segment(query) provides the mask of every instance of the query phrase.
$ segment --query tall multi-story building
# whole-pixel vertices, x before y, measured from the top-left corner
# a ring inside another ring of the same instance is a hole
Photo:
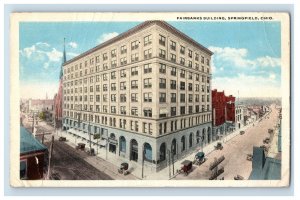
[[[212,99],[213,119],[213,130],[214,136],[224,135],[225,134],[232,131],[235,123],[235,114],[236,116],[235,107],[235,97],[231,95],[227,96],[225,95],[224,91],[218,92],[216,88],[215,90],[212,90]]]
[[[194,149],[212,141],[211,86],[210,80],[211,76],[210,64],[212,52],[172,26],[163,21],[147,21],[113,38],[64,63],[63,98],[63,128],[75,134],[79,132],[88,139],[88,134],[100,134],[102,138],[106,139],[108,151],[122,159],[134,161],[141,164],[143,159],[158,170],[167,165],[168,153],[172,155],[173,159],[177,159]]]

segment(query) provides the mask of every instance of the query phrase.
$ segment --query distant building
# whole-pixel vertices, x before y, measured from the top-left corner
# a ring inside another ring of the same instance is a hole
[[[223,135],[227,133],[232,131],[232,128],[235,122],[236,115],[235,106],[235,97],[231,95],[227,96],[225,95],[224,91],[220,92],[218,92],[217,89],[213,90],[212,91],[212,101],[213,117],[212,115],[213,123],[213,130],[214,136],[218,137],[219,135]]]
[[[46,169],[45,161],[45,157],[47,153],[47,147],[42,144],[37,140],[33,137],[34,136],[23,127],[21,125],[20,130],[20,179],[25,180],[32,180],[43,179],[44,170]]]
[[[242,105],[236,105],[235,108],[235,128],[238,129],[242,128],[245,124],[244,113],[245,107]]]
[[[54,99],[54,107],[55,105],[54,114],[54,123],[56,128],[61,128],[62,126],[62,116],[63,94],[63,65],[66,61],[65,43],[64,41],[64,43],[63,58],[60,72],[59,83],[58,92],[55,94]]]
[[[47,121],[52,121],[53,116],[54,112],[54,103],[53,99],[49,99],[45,98],[47,99],[29,99],[28,102],[28,109],[30,113],[43,113],[44,115],[44,119]]]

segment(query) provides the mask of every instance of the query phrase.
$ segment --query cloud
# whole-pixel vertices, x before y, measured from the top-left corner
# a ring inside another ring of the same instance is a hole
[[[253,59],[248,58],[248,50],[244,48],[239,48],[223,47],[225,48],[210,46],[209,48],[213,53],[214,51],[214,59],[212,60],[213,64],[217,67],[221,67],[215,64],[230,65],[236,68],[244,68],[248,67],[252,68],[259,67],[280,67],[281,63],[281,59],[268,56],[260,57]]]
[[[76,49],[78,46],[79,45],[75,42],[69,42],[68,45],[69,46],[72,48]]]
[[[60,61],[63,55],[63,53],[59,51],[54,48],[51,49],[53,50],[49,52],[45,52],[49,59],[49,61],[57,62]]]
[[[118,35],[120,34],[116,32],[112,32],[110,33],[105,33],[100,36],[97,40],[97,43],[101,44],[102,43],[109,40],[110,39],[111,39],[117,36]]]
[[[239,97],[280,97],[281,95],[281,90],[280,83],[279,83],[274,79],[276,79],[276,75],[271,73],[269,77],[262,77],[242,74],[238,74],[238,76],[230,78],[228,77],[217,77],[212,80],[212,89],[216,89],[220,91],[224,90],[227,95],[231,94],[237,97],[239,94]]]
[[[257,65],[261,66],[262,67],[276,67],[281,65],[281,60],[280,58],[276,58],[268,56],[264,56],[266,57],[260,57],[256,59]]]

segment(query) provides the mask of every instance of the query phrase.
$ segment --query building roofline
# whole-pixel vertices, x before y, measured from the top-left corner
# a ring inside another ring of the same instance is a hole
[[[204,51],[210,55],[210,56],[213,55],[213,52],[185,34],[178,30],[174,27],[167,23],[167,22],[159,20],[149,20],[151,21],[146,21],[132,28],[125,32],[124,32],[117,36],[92,48],[73,58],[63,63],[63,67],[64,66],[73,62],[87,55],[105,47],[109,46],[109,45],[121,40],[148,27],[149,27],[154,24],[158,25],[163,28],[166,29],[179,37],[184,40],[191,43],[200,49]]]

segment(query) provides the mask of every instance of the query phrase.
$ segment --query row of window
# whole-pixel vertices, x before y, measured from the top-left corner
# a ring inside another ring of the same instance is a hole
[[[211,110],[209,105],[202,105],[201,110],[200,109],[200,105],[196,105],[194,106],[182,106],[178,107],[180,112],[178,113],[176,105],[175,107],[170,107],[170,109],[168,112],[167,108],[160,108],[159,115],[160,119],[161,118],[172,116],[175,116],[179,114],[182,115],[186,114],[190,114],[204,112]],[[131,107],[130,113],[127,113],[127,111],[126,106],[120,106],[119,114],[125,115],[138,116],[138,107]],[[103,105],[102,107],[102,111],[103,113],[107,113],[116,114],[117,112],[117,106],[110,106],[110,111],[108,112],[109,105]],[[88,105],[84,104],[82,108],[82,105],[76,105],[74,109],[75,110],[80,110],[94,112],[94,106],[90,105],[88,109]],[[143,116],[146,117],[152,117],[152,108],[144,108],[143,111]],[[69,108],[69,104],[64,104],[64,108],[66,109],[73,109],[73,104],[71,104],[70,108]],[[95,112],[100,112],[100,105],[96,105],[95,108]],[[66,112],[69,113],[69,111]],[[69,116],[72,117],[74,116]]]

